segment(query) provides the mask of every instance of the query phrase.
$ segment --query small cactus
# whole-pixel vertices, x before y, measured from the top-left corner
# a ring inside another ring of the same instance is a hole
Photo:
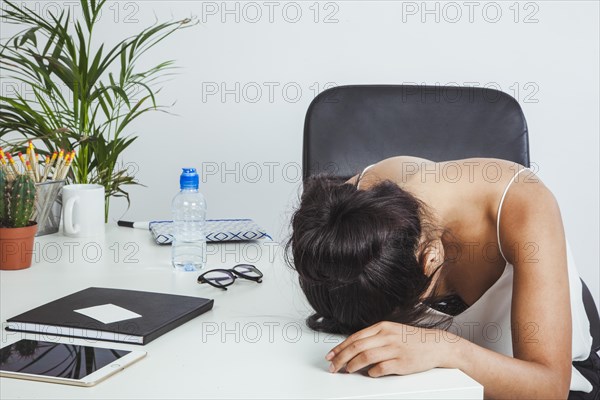
[[[8,181],[7,183],[8,178],[4,170],[0,168],[0,226],[2,226],[6,220],[7,204],[7,198],[6,200],[7,192],[7,187]]]
[[[30,176],[24,175],[19,175],[12,183],[10,190],[6,192],[8,195],[7,213],[6,214],[5,222],[8,227],[18,228],[28,226],[35,210],[35,200],[36,190],[34,181]]]

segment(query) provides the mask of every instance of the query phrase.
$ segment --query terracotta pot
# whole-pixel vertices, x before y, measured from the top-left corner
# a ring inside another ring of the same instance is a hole
[[[8,228],[0,227],[0,270],[17,270],[29,268],[31,265],[33,251],[34,239],[37,229],[37,224],[21,228]]]

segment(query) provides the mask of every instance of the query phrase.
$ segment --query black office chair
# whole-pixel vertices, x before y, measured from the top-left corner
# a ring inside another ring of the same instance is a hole
[[[356,85],[331,88],[323,92],[313,100],[309,107],[305,118],[303,156],[303,178],[322,172],[328,172],[344,180],[361,171],[366,166],[392,156],[409,155],[426,158],[437,162],[474,157],[488,157],[509,160],[530,167],[528,133],[526,121],[518,102],[506,93],[491,89],[467,87],[386,85]],[[600,316],[588,288],[582,280],[584,303],[588,316],[595,349],[600,348]]]

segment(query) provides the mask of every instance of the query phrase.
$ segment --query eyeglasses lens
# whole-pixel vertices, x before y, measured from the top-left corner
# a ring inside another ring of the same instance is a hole
[[[260,273],[255,267],[251,265],[242,264],[234,267],[233,269],[237,272],[246,276],[256,278],[262,277]]]
[[[221,271],[211,271],[206,273],[203,277],[205,280],[210,281],[216,285],[225,286],[232,284],[235,279],[230,275],[225,272]]]

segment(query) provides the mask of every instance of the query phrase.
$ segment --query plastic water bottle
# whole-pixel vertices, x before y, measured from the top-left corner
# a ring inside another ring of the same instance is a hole
[[[204,196],[198,191],[199,183],[199,177],[195,168],[184,168],[180,178],[180,187],[181,191],[175,196],[172,202],[172,213],[174,226],[173,235],[174,239],[172,245],[172,264],[175,269],[181,271],[197,271],[204,267],[206,259],[206,239],[204,230],[206,217],[206,204]]]

